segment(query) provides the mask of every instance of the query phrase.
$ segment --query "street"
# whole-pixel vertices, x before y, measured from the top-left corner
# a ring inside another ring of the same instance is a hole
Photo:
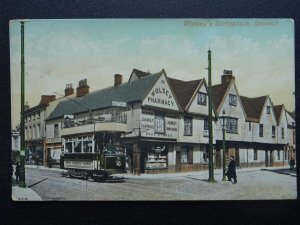
[[[280,169],[280,173],[267,170],[261,170],[260,168],[242,169],[237,169],[238,183],[233,185],[229,182],[222,182],[222,170],[215,170],[215,178],[218,183],[209,183],[206,181],[208,177],[208,172],[206,171],[177,174],[160,174],[156,175],[144,174],[140,176],[136,176],[129,174],[125,174],[123,178],[123,182],[113,183],[98,183],[91,180],[84,180],[67,178],[61,176],[60,171],[56,170],[37,168],[30,168],[26,167],[26,185],[33,190],[44,200],[58,201],[65,200],[90,200],[94,201],[103,200],[151,200],[155,201],[160,200],[255,200],[278,199],[296,199],[297,195],[296,181],[296,177],[288,174],[283,174],[282,171],[289,171]]]

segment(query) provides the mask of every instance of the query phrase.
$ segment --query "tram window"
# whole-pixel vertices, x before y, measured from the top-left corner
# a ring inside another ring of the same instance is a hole
[[[80,153],[81,151],[82,146],[81,145],[82,142],[74,142],[74,152],[76,153]]]
[[[66,153],[72,153],[72,142],[69,142],[65,143],[65,149]]]
[[[92,141],[84,141],[83,144],[83,152],[87,152],[88,153],[92,152]]]

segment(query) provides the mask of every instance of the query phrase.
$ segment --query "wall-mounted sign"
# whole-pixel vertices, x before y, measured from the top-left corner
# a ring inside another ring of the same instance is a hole
[[[161,147],[159,146],[155,146],[154,148],[154,145],[151,149],[151,150],[157,152],[155,153],[160,153],[165,150],[165,146]]]
[[[112,106],[125,107],[127,107],[127,102],[124,102],[112,101]]]

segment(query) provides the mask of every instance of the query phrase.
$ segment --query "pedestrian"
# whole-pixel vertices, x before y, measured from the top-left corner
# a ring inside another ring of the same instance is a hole
[[[293,157],[291,157],[290,162],[290,171],[294,171],[295,161]]]
[[[18,163],[17,161],[15,173],[16,181],[17,185],[19,183],[20,169],[19,161]]]
[[[228,169],[227,173],[228,181],[231,181],[232,183],[232,177],[234,180],[233,184],[234,184],[238,183],[237,182],[236,167],[236,164],[233,156],[230,157],[230,162],[228,166]]]
[[[35,159],[35,163],[38,169],[39,161],[39,156],[36,156]]]
[[[49,157],[49,168],[52,168],[52,157]]]

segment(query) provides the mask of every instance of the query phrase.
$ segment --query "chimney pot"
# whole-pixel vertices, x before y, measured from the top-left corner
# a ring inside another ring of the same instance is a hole
[[[79,85],[76,89],[76,97],[81,97],[89,93],[89,86],[87,84],[87,79],[83,79],[85,80],[81,80],[79,81]]]
[[[221,77],[221,81],[222,85],[224,83],[229,83],[233,80],[235,80],[235,77],[233,75],[232,70],[225,70],[224,69],[223,74]]]
[[[120,74],[115,74],[114,77],[114,86],[116,87],[122,84],[122,75]]]
[[[73,90],[72,84],[66,84],[65,95],[66,96],[72,95],[74,92],[74,88]]]

